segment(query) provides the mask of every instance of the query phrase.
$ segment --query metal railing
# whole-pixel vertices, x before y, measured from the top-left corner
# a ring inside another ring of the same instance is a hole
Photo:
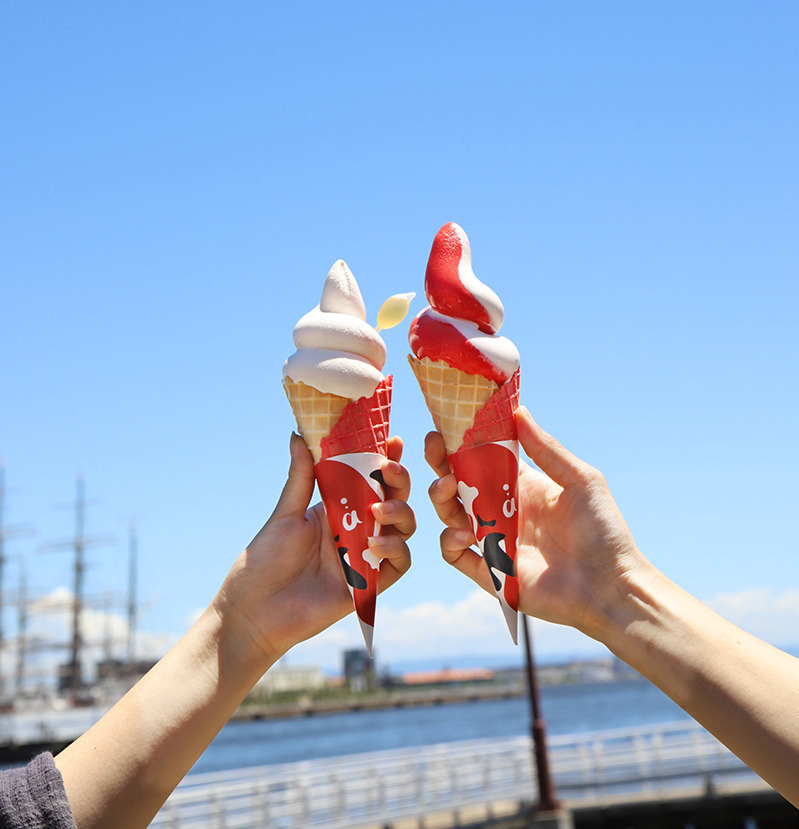
[[[529,737],[461,742],[208,774],[190,775],[174,792],[151,825],[168,829],[293,829],[297,827],[350,827],[384,825],[399,819],[513,800],[532,802],[537,798]],[[754,773],[703,729],[690,721],[657,726],[549,737],[550,762],[558,794],[570,806],[607,797],[679,786],[719,784]]]

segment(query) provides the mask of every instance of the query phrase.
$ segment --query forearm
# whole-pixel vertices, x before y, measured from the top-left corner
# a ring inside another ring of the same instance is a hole
[[[62,775],[78,829],[146,827],[179,781],[183,778],[265,670],[270,664],[236,619],[225,618],[211,606],[186,636],[126,695],[100,721],[55,758]]]
[[[618,656],[648,678],[795,805],[799,805],[799,717],[799,661],[728,622],[645,562],[631,574],[624,586],[624,601],[616,601],[612,611],[605,614],[605,626],[592,632]]]

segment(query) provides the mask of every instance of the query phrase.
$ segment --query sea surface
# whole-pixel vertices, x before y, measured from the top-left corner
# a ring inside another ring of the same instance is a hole
[[[503,738],[530,734],[531,716],[528,697],[429,706],[349,712],[271,720],[232,722],[226,725],[195,766],[192,774],[312,759],[489,737]],[[548,735],[575,734],[601,730],[684,720],[688,717],[678,706],[648,682],[632,680],[621,682],[551,686],[540,690],[541,711]]]

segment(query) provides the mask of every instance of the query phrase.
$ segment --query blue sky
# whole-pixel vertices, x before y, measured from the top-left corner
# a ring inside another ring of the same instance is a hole
[[[45,594],[69,585],[69,554],[38,551],[73,532],[69,503],[81,472],[90,498],[87,531],[116,538],[91,550],[87,591],[125,590],[127,520],[139,520],[141,629],[155,643],[180,634],[270,512],[285,478],[293,419],[279,383],[295,320],[317,303],[325,274],[335,259],[345,258],[359,281],[371,319],[390,293],[418,291],[412,312],[421,309],[425,261],[437,228],[454,219],[471,238],[475,271],[506,303],[505,327],[522,354],[522,399],[548,431],[605,473],[641,548],[677,582],[777,644],[788,644],[799,622],[795,531],[799,445],[796,434],[799,294],[799,55],[795,47],[799,10],[794,3],[410,3],[389,7],[363,3],[51,3],[5,3],[0,11],[0,354],[0,451],[7,469],[6,521],[36,531],[8,544],[7,589],[15,586],[20,558],[26,559],[31,589]],[[406,327],[384,332],[396,385],[392,430],[405,438],[419,524],[411,573],[379,602],[375,647],[383,663],[489,654],[517,658],[495,603],[441,562],[420,444],[431,423],[406,362]],[[340,646],[360,643],[352,617],[291,659],[337,665]],[[581,636],[539,625],[536,646],[544,656],[594,650]]]

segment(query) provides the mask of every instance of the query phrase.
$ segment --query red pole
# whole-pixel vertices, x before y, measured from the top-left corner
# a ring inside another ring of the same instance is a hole
[[[526,657],[528,682],[531,711],[531,732],[533,741],[534,757],[538,783],[539,799],[538,810],[546,812],[556,811],[561,806],[557,800],[554,785],[550,775],[546,743],[545,724],[541,711],[535,667],[532,651],[531,638],[527,616],[521,613],[522,626]]]

